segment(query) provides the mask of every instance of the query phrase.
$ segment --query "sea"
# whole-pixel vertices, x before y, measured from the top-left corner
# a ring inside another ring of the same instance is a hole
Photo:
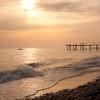
[[[18,48],[5,48],[7,49],[1,48],[0,51],[0,100],[12,100],[21,99],[30,95],[35,95],[40,91],[47,89],[54,86],[55,85],[60,81],[64,79],[68,79],[73,77],[77,77],[87,73],[96,71],[100,71],[100,50],[98,51],[68,51],[64,48],[65,49],[58,49],[30,48],[23,48],[23,50],[19,50]]]

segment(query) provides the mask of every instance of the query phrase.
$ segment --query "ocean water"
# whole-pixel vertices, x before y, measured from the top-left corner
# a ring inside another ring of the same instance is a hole
[[[0,49],[0,100],[11,100],[20,99],[26,96],[28,96],[32,94],[36,94],[37,92],[41,90],[46,89],[53,86],[59,82],[61,80],[67,78],[76,77],[80,75],[88,73],[92,71],[92,72],[96,71],[100,71],[100,51],[67,51],[64,49],[46,49],[30,48],[26,48],[22,50],[19,50],[15,48],[13,49]]]

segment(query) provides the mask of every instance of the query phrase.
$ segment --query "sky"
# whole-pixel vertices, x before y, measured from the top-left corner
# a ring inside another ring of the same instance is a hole
[[[100,36],[100,27],[99,29],[100,23],[100,0],[0,0],[0,47],[8,48],[9,47],[25,47],[44,48],[44,47],[49,48],[60,47],[60,48],[64,47],[64,44],[67,43],[89,42],[99,42]]]

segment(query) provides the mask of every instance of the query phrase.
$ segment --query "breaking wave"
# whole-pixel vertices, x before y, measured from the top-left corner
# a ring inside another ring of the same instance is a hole
[[[0,84],[9,82],[15,80],[17,80],[25,78],[29,78],[42,77],[42,79],[47,79],[49,83],[49,80],[52,80],[54,82],[60,81],[59,80],[67,77],[68,78],[72,77],[72,76],[76,77],[75,76],[83,74],[81,73],[86,73],[90,71],[97,71],[95,70],[99,68],[100,71],[100,57],[98,56],[95,57],[83,60],[79,62],[73,63],[68,64],[68,63],[63,65],[62,62],[65,62],[69,59],[53,60],[51,62],[47,63],[48,62],[44,63],[46,62],[40,63],[33,63],[27,64],[17,68],[18,69],[3,71],[0,72]],[[49,64],[51,68],[48,68],[48,69],[44,71],[42,68],[42,70],[38,70],[38,68],[43,67],[48,67]],[[59,64],[61,65],[57,64],[57,66],[56,63],[61,63]],[[55,67],[52,68],[52,66],[53,66],[55,65]]]
[[[39,76],[43,76],[43,74],[44,73],[33,70],[33,68],[29,67],[23,67],[10,71],[6,71],[0,72],[0,84],[8,82],[15,80],[18,80],[24,78],[28,78],[32,77],[33,78]]]

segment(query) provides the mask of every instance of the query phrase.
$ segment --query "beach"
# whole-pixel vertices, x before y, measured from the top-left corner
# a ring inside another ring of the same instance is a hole
[[[37,97],[33,99],[25,99],[28,100],[100,100],[100,77],[97,78],[91,82],[86,83],[88,84],[81,85],[74,89],[68,90],[70,89],[65,89],[61,91],[59,91],[55,93],[48,93],[43,95],[39,97]]]
[[[72,89],[74,89],[80,86],[89,83],[87,82],[92,82],[92,81],[100,76],[100,71],[96,72],[91,72],[86,74],[80,75],[82,76],[74,77],[69,79],[65,79],[61,81],[56,85],[48,89],[40,91],[35,95],[32,96],[31,94],[29,97],[27,96],[26,98],[33,98],[38,97],[44,95],[48,93],[57,93],[58,91],[62,91],[66,89],[66,90],[69,89],[67,90]],[[50,100],[52,100],[51,98]]]

